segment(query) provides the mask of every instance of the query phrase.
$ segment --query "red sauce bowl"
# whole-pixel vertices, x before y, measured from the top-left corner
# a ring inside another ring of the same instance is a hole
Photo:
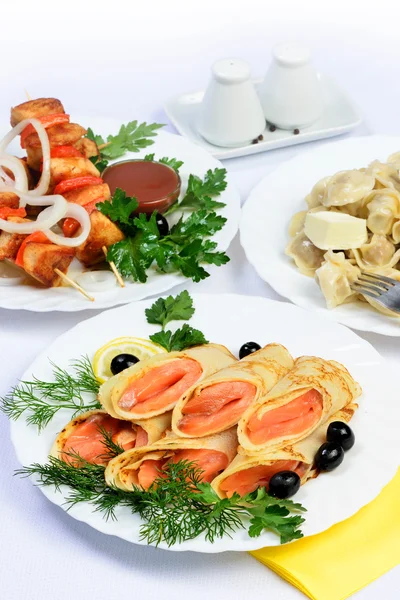
[[[122,189],[127,195],[136,197],[139,204],[137,211],[139,213],[151,213],[154,211],[161,213],[165,212],[179,197],[181,186],[181,180],[178,173],[172,168],[162,163],[154,161],[147,161],[139,159],[121,161],[107,167],[101,175],[104,182],[109,185],[112,196],[118,188]]]

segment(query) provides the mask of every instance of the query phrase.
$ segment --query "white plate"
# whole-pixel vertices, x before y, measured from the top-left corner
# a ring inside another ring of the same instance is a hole
[[[400,443],[397,426],[400,421],[400,404],[396,395],[397,383],[382,357],[370,345],[348,329],[291,305],[256,297],[232,295],[194,295],[195,314],[191,322],[193,326],[201,329],[209,340],[227,345],[237,355],[240,347],[245,341],[254,340],[261,344],[279,342],[285,345],[294,356],[309,354],[339,361],[345,364],[364,389],[359,408],[352,422],[357,440],[354,448],[347,454],[343,463],[335,472],[321,475],[301,488],[295,498],[308,509],[303,530],[305,535],[313,535],[352,515],[378,495],[395,474],[399,463]],[[31,379],[33,375],[47,380],[51,375],[49,359],[62,367],[67,367],[70,360],[84,354],[93,355],[96,349],[112,338],[129,335],[146,337],[157,328],[146,323],[143,310],[152,304],[147,300],[105,312],[81,323],[57,339],[49,349],[35,360],[22,379]],[[48,452],[58,432],[70,418],[70,413],[66,412],[38,435],[34,427],[26,425],[23,419],[11,423],[11,435],[19,461],[23,466],[35,462],[46,462]],[[140,519],[126,508],[118,510],[118,521],[106,521],[87,504],[80,504],[72,508],[69,514],[103,532],[139,544]],[[203,552],[242,551],[279,544],[279,538],[271,533],[265,533],[259,538],[251,539],[244,529],[231,536],[209,543],[202,537],[173,546],[171,550],[182,551],[187,550]],[[63,508],[64,496],[50,488],[41,487],[42,492],[53,502]]]
[[[204,94],[204,90],[177,96],[169,100],[164,107],[168,117],[179,132],[201,146],[214,156],[220,159],[225,159],[248,155],[283,147],[335,136],[345,133],[353,129],[361,123],[361,116],[359,110],[345,92],[339,88],[335,82],[328,77],[320,75],[323,96],[326,108],[322,117],[310,127],[302,129],[298,135],[294,135],[293,132],[279,129],[271,133],[267,127],[263,133],[264,140],[258,143],[234,148],[225,148],[213,145],[206,141],[197,131],[196,121],[200,105]],[[256,88],[262,80],[255,80]]]
[[[160,274],[154,269],[150,269],[146,284],[126,282],[126,287],[122,288],[117,285],[110,291],[92,293],[96,300],[92,303],[72,288],[64,287],[45,289],[34,284],[19,285],[0,287],[0,308],[15,309],[23,309],[37,312],[60,311],[70,312],[91,309],[102,309],[142,299],[163,292],[186,281],[186,278],[178,274]],[[178,135],[160,131],[154,139],[154,144],[137,153],[127,153],[120,160],[142,157],[149,153],[155,153],[156,159],[165,156],[177,158],[185,162],[180,171],[184,191],[190,173],[203,177],[208,169],[222,168],[222,164],[203,149]],[[226,250],[237,231],[240,213],[240,196],[228,176],[228,186],[218,198],[227,205],[216,212],[227,218],[226,226],[212,237],[217,242],[219,250]],[[92,117],[76,117],[76,121],[87,127],[91,127],[95,132],[104,136],[111,133],[117,133],[122,122],[115,119]],[[75,260],[68,273],[73,277],[84,269],[82,265]],[[9,151],[21,154],[21,150],[15,142]],[[174,218],[181,214],[177,211]]]
[[[400,149],[400,137],[380,136],[366,136],[339,141],[297,156],[281,165],[262,180],[252,191],[243,208],[240,229],[241,243],[248,259],[263,280],[269,283],[278,293],[300,306],[323,313],[329,318],[342,323],[357,330],[368,331],[390,336],[400,336],[400,319],[388,317],[376,311],[367,303],[355,302],[341,305],[332,310],[328,310],[323,295],[314,279],[301,274],[291,259],[285,255],[285,248],[289,240],[288,227],[291,217],[297,212],[307,208],[304,198],[319,179],[341,170],[364,167],[374,159],[385,160],[392,153]]]

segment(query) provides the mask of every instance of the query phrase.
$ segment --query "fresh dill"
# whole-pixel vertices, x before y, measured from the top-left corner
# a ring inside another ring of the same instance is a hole
[[[264,488],[243,497],[235,494],[230,498],[220,499],[209,483],[201,483],[202,471],[193,463],[186,461],[166,464],[161,474],[147,491],[135,487],[129,492],[110,487],[105,483],[103,466],[90,464],[76,455],[74,460],[79,461],[79,468],[51,456],[48,464],[42,465],[36,463],[15,473],[22,476],[34,476],[39,485],[54,485],[58,490],[63,485],[69,486],[70,490],[66,496],[67,509],[80,502],[88,502],[107,519],[116,519],[116,506],[126,506],[134,513],[138,513],[143,522],[140,531],[141,539],[156,545],[165,542],[168,546],[198,537],[203,534],[208,541],[212,542],[247,526],[250,537],[257,537],[265,530],[270,530],[279,535],[282,543],[301,538],[302,534],[300,528],[305,519],[298,513],[306,512],[302,506],[289,500],[280,500],[269,496]]]
[[[88,398],[86,395],[96,396],[99,389],[99,383],[95,377],[89,357],[85,356],[71,363],[72,373],[58,366],[51,362],[53,369],[53,381],[49,382],[33,377],[31,381],[22,381],[16,386],[4,397],[0,399],[0,408],[11,420],[18,420],[24,413],[27,423],[38,427],[39,431],[46,427],[60,409],[68,409],[73,411],[70,418],[74,418],[77,414],[102,407],[95,397]]]

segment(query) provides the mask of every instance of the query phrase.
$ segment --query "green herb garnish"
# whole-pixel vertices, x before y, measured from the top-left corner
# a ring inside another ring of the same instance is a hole
[[[202,210],[194,213],[184,220],[183,215],[176,224],[172,226],[168,235],[161,237],[157,226],[155,213],[148,219],[144,213],[130,220],[129,224],[124,225],[132,231],[136,228],[136,234],[110,246],[107,256],[107,261],[113,261],[123,277],[144,283],[148,279],[147,271],[154,263],[161,272],[168,273],[177,271],[196,282],[206,278],[210,274],[203,268],[202,263],[213,264],[220,266],[228,262],[229,258],[225,253],[216,251],[217,244],[205,238],[212,236],[224,226],[226,218],[206,210]],[[111,208],[107,205],[106,211],[111,215]],[[102,203],[96,206],[103,212]]]
[[[59,490],[61,485],[68,485],[71,489],[66,498],[66,504],[68,508],[80,502],[89,502],[93,504],[94,510],[102,513],[106,519],[116,519],[115,510],[117,506],[128,506],[133,513],[138,513],[143,521],[140,531],[141,539],[156,545],[164,541],[169,546],[195,538],[202,534],[210,542],[244,528],[247,520],[250,537],[258,537],[265,529],[279,534],[282,544],[303,537],[299,528],[304,521],[303,516],[290,514],[306,511],[301,505],[288,500],[280,500],[269,496],[264,488],[243,497],[234,494],[231,498],[220,499],[209,483],[201,483],[202,472],[195,464],[184,461],[166,464],[162,476],[158,477],[147,492],[137,487],[130,492],[108,487],[104,479],[104,467],[88,463],[76,455],[74,462],[80,467],[75,467],[51,456],[48,464],[42,465],[35,463],[16,472],[22,476],[36,476],[39,485],[53,485]]]
[[[153,153],[154,154],[149,154],[145,156],[143,160],[151,162],[154,162],[155,160],[172,168],[176,171],[178,172],[180,168],[184,163],[178,159],[174,158],[163,157],[159,159],[155,159],[155,154]]]
[[[99,211],[104,215],[110,218],[113,222],[117,222],[125,234],[135,234],[137,230],[134,224],[134,217],[131,216],[137,208],[139,204],[136,198],[127,196],[125,192],[119,188],[117,188],[111,200],[106,200],[96,205]]]
[[[73,374],[53,364],[52,362],[54,382],[46,382],[33,377],[32,381],[23,381],[11,390],[8,395],[0,399],[0,408],[11,420],[17,420],[23,413],[27,415],[26,420],[28,424],[36,425],[40,431],[48,424],[59,410],[66,409],[73,410],[71,418],[82,412],[102,408],[96,399],[85,400],[84,393],[97,395],[100,386],[94,374],[90,360],[86,356],[72,363]]]
[[[159,298],[150,308],[145,310],[147,322],[151,324],[159,324],[163,330],[150,336],[151,341],[162,346],[169,352],[176,351],[180,351],[186,348],[209,343],[202,332],[191,327],[187,323],[173,333],[170,331],[165,331],[165,327],[169,322],[179,320],[189,320],[193,315],[195,311],[193,305],[193,301],[188,292],[185,290],[175,297]]]
[[[146,319],[148,323],[160,325],[164,329],[169,322],[179,320],[189,320],[193,315],[195,311],[193,304],[193,300],[186,289],[175,297],[171,296],[164,298],[160,298],[153,303],[151,307],[145,310]]]
[[[226,178],[226,169],[220,169],[216,168],[214,171],[208,170],[204,179],[191,174],[188,181],[188,186],[185,195],[181,202],[174,203],[166,212],[167,215],[178,210],[195,210],[204,209],[211,211],[219,208],[223,208],[226,205],[213,199],[213,197],[220,195],[225,190],[227,185]]]

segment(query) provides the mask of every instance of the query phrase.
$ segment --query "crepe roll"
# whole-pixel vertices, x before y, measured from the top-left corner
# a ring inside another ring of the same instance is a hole
[[[66,425],[57,437],[51,450],[51,455],[73,464],[77,462],[73,455],[78,455],[83,459],[93,464],[105,465],[110,461],[109,450],[105,444],[105,432],[109,436],[114,444],[126,450],[143,446],[149,446],[160,439],[166,430],[170,428],[171,418],[171,412],[152,419],[141,421],[140,425],[134,423],[116,419],[107,414],[105,410],[93,410],[81,414]]]
[[[285,448],[268,451],[251,456],[238,454],[230,465],[212,482],[212,486],[221,498],[230,497],[235,493],[243,496],[263,487],[268,488],[269,482],[272,476],[281,471],[288,470],[296,472],[299,476],[302,485],[319,474],[314,464],[314,458],[319,448],[326,440],[327,429],[330,422],[335,421],[350,422],[358,405],[353,403],[345,407],[330,417],[326,422],[315,429],[313,433],[305,439]]]
[[[286,446],[297,442],[307,437],[320,425],[326,422],[330,416],[355,400],[361,393],[361,389],[344,366],[337,362],[309,356],[305,356],[297,359],[292,370],[267,394],[259,399],[248,408],[239,422],[238,431],[239,442],[247,454]]]
[[[247,408],[261,397],[265,396],[274,386],[293,366],[293,360],[287,349],[278,344],[270,344],[237,362],[236,362],[202,380],[183,395],[173,410],[172,424],[173,430],[177,435],[184,437],[198,437],[207,436],[228,429],[237,423]]]
[[[226,347],[214,344],[208,344],[187,349],[183,351],[159,354],[145,361],[140,362],[111,378],[100,388],[99,399],[105,410],[114,417],[133,421],[150,418],[172,410],[176,404],[189,388],[211,374],[237,361]]]
[[[209,437],[198,439],[177,438],[172,432],[163,439],[150,446],[129,450],[115,457],[108,463],[105,473],[105,478],[108,485],[127,491],[132,491],[136,487],[147,490],[160,475],[167,464],[172,462],[187,461],[195,464],[202,472],[201,481],[210,482],[230,464],[236,454],[237,448],[237,440],[236,427],[229,430]]]

